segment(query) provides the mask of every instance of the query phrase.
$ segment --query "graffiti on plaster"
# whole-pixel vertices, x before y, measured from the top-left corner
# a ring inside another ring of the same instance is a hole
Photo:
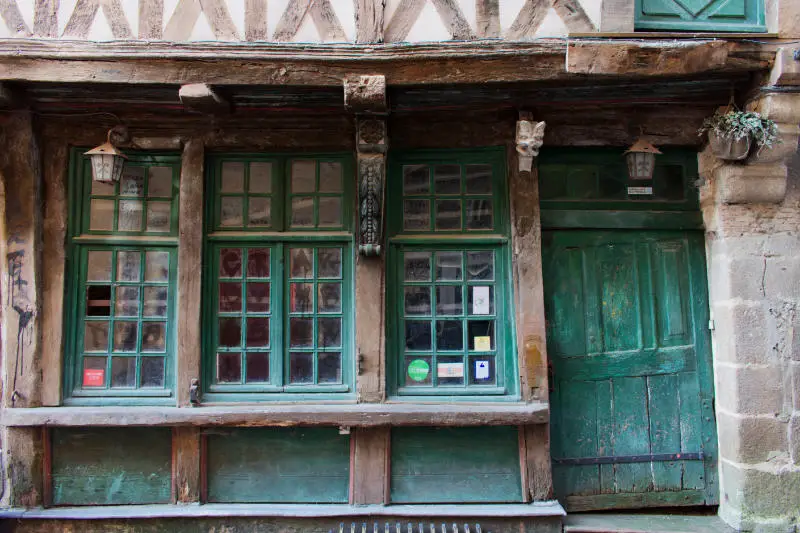
[[[24,365],[25,349],[31,342],[31,330],[34,313],[31,303],[28,297],[28,281],[24,279],[23,272],[25,253],[24,248],[25,240],[16,235],[12,235],[8,240],[8,247],[12,250],[7,253],[7,303],[18,315],[17,343],[14,366],[14,375],[12,387],[14,393],[12,397],[12,406],[16,398],[16,382],[20,372],[24,372]]]

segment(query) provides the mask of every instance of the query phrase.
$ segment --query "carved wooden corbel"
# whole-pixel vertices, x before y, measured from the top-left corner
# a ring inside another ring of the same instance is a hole
[[[520,120],[518,120],[516,130],[516,149],[518,153],[519,167],[519,172],[530,172],[532,167],[533,158],[538,156],[541,147],[543,142],[546,123],[544,121],[536,123],[530,120],[530,115],[526,113],[520,113]]]

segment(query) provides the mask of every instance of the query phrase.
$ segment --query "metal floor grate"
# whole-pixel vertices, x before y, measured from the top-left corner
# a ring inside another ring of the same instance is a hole
[[[416,523],[408,522],[404,524],[400,522],[396,522],[392,524],[388,522],[381,524],[375,522],[371,524],[363,523],[358,524],[354,522],[349,524],[341,523],[339,525],[338,530],[331,529],[328,533],[372,533],[484,533],[479,522],[471,524],[443,523],[439,524],[429,523]],[[491,533],[487,530],[485,533]]]

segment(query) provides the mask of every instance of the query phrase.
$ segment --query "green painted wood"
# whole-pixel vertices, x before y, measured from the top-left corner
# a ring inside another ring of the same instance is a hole
[[[713,412],[706,413],[705,399],[713,399],[706,327],[708,318],[702,234],[660,231],[548,231],[543,234],[543,262],[549,354],[553,368],[552,416],[554,483],[557,496],[573,509],[615,508],[615,500],[660,505],[716,501],[714,484],[715,444],[705,436],[714,434]],[[558,464],[559,458],[583,458],[695,452],[709,454],[705,460],[578,465]]]
[[[208,489],[207,501],[221,503],[347,503],[349,492],[350,439],[348,435],[340,435],[336,428],[249,428],[229,430],[208,431],[206,436]]]
[[[111,505],[169,503],[171,499],[171,431],[167,428],[136,428],[93,429],[77,429],[53,428],[51,435],[52,464],[51,468],[53,504],[57,506],[72,505]]]
[[[392,503],[494,503],[522,501],[518,429],[514,427],[501,427],[449,428],[415,427],[411,428],[393,428],[391,440],[391,467],[390,498]]]
[[[767,32],[763,0],[636,0],[635,9],[635,30],[663,30],[721,32]]]

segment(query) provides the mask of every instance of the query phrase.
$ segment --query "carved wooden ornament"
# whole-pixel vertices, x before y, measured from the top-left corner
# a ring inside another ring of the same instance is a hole
[[[519,171],[524,172],[531,172],[533,158],[538,156],[541,147],[543,143],[545,128],[546,125],[544,121],[536,123],[526,120],[520,120],[517,122],[516,135],[516,149],[519,155]]]

